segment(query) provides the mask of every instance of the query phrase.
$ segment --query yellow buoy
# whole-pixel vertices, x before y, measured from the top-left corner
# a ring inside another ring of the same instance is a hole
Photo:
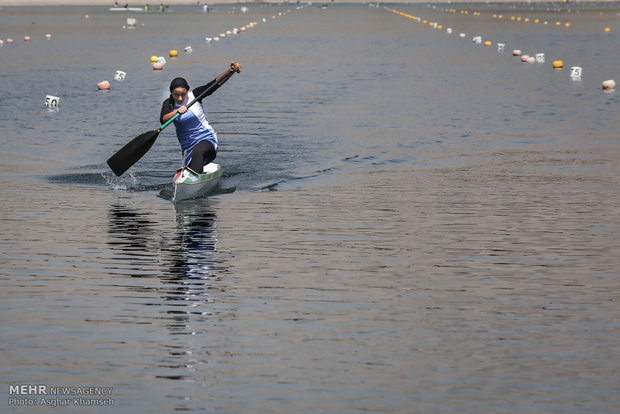
[[[565,27],[569,28],[571,25],[570,23],[565,23]]]
[[[485,41],[484,44],[486,46],[492,46],[492,42],[490,41]]]
[[[170,50],[169,55],[171,57],[177,57],[178,55],[178,51],[176,50]]]
[[[605,27],[604,31],[607,33],[608,33],[612,30],[608,27]]]
[[[554,60],[552,64],[554,69],[562,69],[563,67],[563,62],[560,60],[556,60],[555,62]]]
[[[154,55],[150,58],[151,63],[155,63],[157,61],[158,57]]]

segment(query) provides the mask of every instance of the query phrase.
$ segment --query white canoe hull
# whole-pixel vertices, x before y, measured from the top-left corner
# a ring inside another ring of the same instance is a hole
[[[206,195],[216,187],[222,174],[222,171],[219,164],[211,163],[204,167],[204,172],[198,175],[198,179],[194,182],[189,182],[188,178],[189,174],[188,170],[184,168],[179,170],[173,179],[174,189],[173,203],[196,198]]]

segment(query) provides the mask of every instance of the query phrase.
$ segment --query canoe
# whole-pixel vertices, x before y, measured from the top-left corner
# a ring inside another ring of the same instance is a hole
[[[203,173],[197,175],[193,174],[186,168],[179,169],[173,179],[174,189],[173,203],[203,196],[213,190],[218,183],[222,173],[220,165],[215,163],[211,163],[203,167]]]

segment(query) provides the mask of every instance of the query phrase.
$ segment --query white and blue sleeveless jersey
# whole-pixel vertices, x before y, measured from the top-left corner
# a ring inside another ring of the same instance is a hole
[[[175,125],[177,137],[183,151],[186,154],[185,165],[189,165],[191,161],[191,153],[195,145],[199,142],[206,139],[212,143],[217,152],[218,144],[217,136],[214,130],[207,121],[202,104],[195,104],[190,107],[186,113],[179,116],[173,121]],[[194,99],[194,92],[190,91],[183,105],[185,105]],[[176,109],[181,105],[174,104],[174,109]]]

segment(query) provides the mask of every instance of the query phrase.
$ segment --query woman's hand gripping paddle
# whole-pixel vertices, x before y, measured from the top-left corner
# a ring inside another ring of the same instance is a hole
[[[123,147],[106,161],[112,171],[119,177],[125,172],[147,153],[157,138],[160,132],[176,119],[181,114],[177,113],[171,118],[157,129],[146,132],[136,137]],[[212,93],[233,75],[237,71],[231,67],[225,76],[221,76],[219,81],[214,83],[186,106],[188,108],[204,97]]]

